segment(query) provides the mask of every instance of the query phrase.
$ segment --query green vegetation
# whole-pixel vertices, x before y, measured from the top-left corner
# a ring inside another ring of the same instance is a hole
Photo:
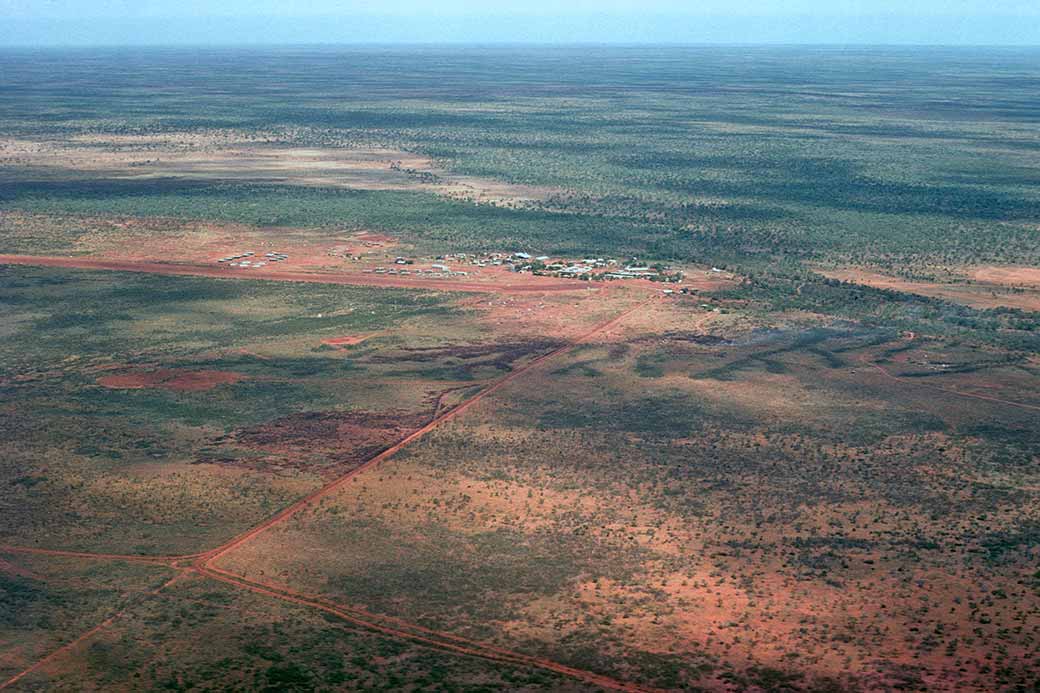
[[[321,245],[362,229],[401,238],[404,253],[515,251],[715,266],[736,275],[730,289],[665,299],[590,343],[528,374],[221,559],[221,567],[418,624],[648,685],[687,690],[1029,689],[1040,666],[1036,419],[1040,313],[1007,308],[976,309],[942,300],[828,279],[818,272],[841,266],[937,282],[983,264],[1040,266],[1040,54],[1036,49],[600,48],[408,48],[0,52],[0,252],[75,253],[186,232],[200,244],[246,233]],[[565,299],[501,297],[459,308],[459,297],[418,291],[0,267],[0,543],[154,554],[191,552],[217,545],[391,445],[454,404],[629,301],[624,289]],[[128,616],[74,653],[67,667],[37,674],[27,685],[49,689],[462,690],[585,688],[550,675],[455,657],[348,628],[332,617],[192,578],[148,599],[160,569],[66,566],[52,572],[89,583],[71,587],[20,556],[0,563],[0,640],[15,644],[6,667],[13,672],[118,607]],[[427,155],[453,175],[545,189],[523,202],[478,203],[412,190],[361,190],[214,179],[131,177],[34,165],[11,141],[75,143],[104,155],[146,137],[157,153],[200,150],[225,136],[288,148],[384,147]],[[323,341],[349,335],[371,337],[348,349]]]
[[[285,341],[303,337],[318,345],[323,338],[377,331],[417,316],[444,317],[450,314],[444,294],[398,290],[363,289],[320,284],[298,285],[276,282],[222,281],[187,277],[159,278],[143,274],[41,270],[9,267],[0,269],[7,329],[0,337],[0,374],[10,377],[34,368],[43,372],[71,356],[80,362],[147,363],[154,358],[194,358],[218,350]],[[218,366],[217,357],[210,355],[208,362]],[[318,360],[308,354],[309,364]],[[275,363],[271,373],[283,364]],[[320,360],[330,364],[330,356]]]
[[[516,247],[534,247],[557,253],[574,254],[601,252],[606,248],[625,254],[645,254],[655,238],[675,235],[666,228],[635,222],[606,222],[595,216],[580,214],[559,214],[537,210],[515,210],[446,200],[428,193],[346,190],[210,184],[170,181],[129,182],[109,181],[83,181],[58,185],[21,180],[0,186],[0,206],[41,213],[162,217],[244,223],[261,227],[316,227],[315,237],[342,235],[343,230],[377,230],[399,235],[426,251],[438,254],[448,251],[487,252]]]
[[[187,553],[210,546],[277,511],[331,475],[343,472],[425,423],[433,414],[439,393],[482,384],[558,343],[547,340],[457,347],[457,338],[477,339],[480,331],[469,316],[451,306],[452,295],[392,290],[21,268],[0,269],[0,292],[8,320],[0,339],[0,391],[5,397],[0,423],[6,453],[0,463],[0,538],[9,543],[148,554]],[[353,334],[390,333],[406,325],[417,328],[414,336],[373,338],[361,350],[317,349],[323,339]]]
[[[141,602],[146,591],[158,587],[171,576],[171,571],[161,567],[95,562],[85,563],[73,560],[11,554],[1,554],[4,569],[0,574],[0,639],[4,644],[5,657],[0,664],[0,679],[5,680],[86,630],[123,609]]]
[[[724,328],[726,337],[640,334],[620,347],[588,346],[563,357],[550,371],[522,379],[463,418],[434,431],[291,523],[265,534],[255,547],[222,560],[224,567],[248,575],[274,571],[302,589],[408,619],[627,679],[684,689],[711,688],[715,681],[770,690],[857,690],[860,678],[890,675],[876,651],[895,637],[924,661],[929,652],[954,646],[983,659],[1013,648],[1019,658],[1005,657],[1004,680],[1021,685],[1038,654],[1031,634],[1001,625],[1038,614],[1034,587],[1020,576],[1036,562],[1022,550],[1037,538],[1028,488],[1037,476],[1023,456],[1035,429],[1033,412],[949,395],[885,379],[868,366],[887,353],[894,371],[935,359],[987,358],[977,350],[956,343],[920,342],[895,354],[899,336],[849,324],[764,330]],[[1024,398],[1035,375],[1005,362],[984,371]],[[834,676],[819,676],[818,656],[834,649],[848,665]],[[920,586],[949,574],[963,579],[922,601]],[[964,370],[942,381],[951,388],[971,388],[978,372]],[[695,306],[671,303],[658,310],[680,323]],[[986,673],[967,671],[954,677],[964,688],[983,686]],[[949,659],[928,659],[917,675],[947,669]],[[833,618],[832,601],[857,617]],[[975,607],[981,584],[995,595]],[[746,666],[733,663],[746,655],[760,662]],[[826,628],[805,614],[826,614]],[[660,370],[646,378],[648,362]]]
[[[745,293],[773,311],[792,308],[952,334],[1036,352],[1037,314],[969,309],[831,282],[802,268],[805,261],[866,266],[904,276],[931,276],[936,267],[991,263],[1040,264],[1040,197],[1037,193],[1035,50],[874,49],[842,52],[795,48],[575,50],[521,51],[502,48],[475,52],[388,50],[311,49],[289,57],[276,50],[220,56],[220,66],[177,51],[140,53],[136,59],[177,78],[160,93],[152,93],[119,52],[97,52],[89,70],[56,56],[6,52],[0,58],[14,85],[0,96],[0,134],[29,139],[235,132],[261,134],[265,141],[288,147],[391,146],[430,155],[455,172],[556,189],[547,199],[507,208],[451,200],[420,192],[360,191],[172,179],[121,180],[31,169],[14,157],[0,179],[0,208],[52,213],[161,217],[309,228],[314,239],[362,227],[396,234],[425,253],[525,249],[550,253],[709,262],[754,278]],[[68,239],[57,235],[44,242],[12,233],[0,246],[9,251],[69,250]],[[305,81],[290,77],[305,66],[318,66]]]
[[[97,54],[105,67],[63,62],[62,82],[54,81],[50,56],[5,53],[5,71],[18,86],[5,91],[0,107],[5,133],[19,137],[188,132],[223,128],[265,132],[275,143],[310,146],[388,143],[433,155],[460,172],[520,183],[555,186],[567,191],[532,210],[510,211],[439,201],[427,195],[253,188],[161,181],[56,180],[10,170],[0,196],[6,205],[41,209],[236,220],[265,225],[372,225],[460,249],[516,243],[619,253],[634,249],[663,259],[701,257],[747,262],[779,256],[855,259],[892,268],[919,260],[955,262],[1037,261],[1040,245],[1032,228],[1040,219],[1033,134],[1035,54],[1029,50],[992,50],[983,64],[972,51],[888,49],[835,54],[817,49],[640,49],[619,55],[607,49],[575,52],[564,48],[523,55],[509,49],[484,49],[473,62],[452,51],[385,50],[376,61],[366,51],[317,49],[299,55],[298,61],[335,65],[305,81],[271,78],[286,71],[279,51],[252,52],[217,70],[175,51],[141,55],[146,63],[176,71],[176,83],[141,106],[138,76],[114,52]],[[886,79],[898,74],[906,88],[893,93]],[[107,75],[104,90],[95,80],[99,71]]]
[[[189,690],[195,688],[294,691],[357,689],[369,691],[458,691],[473,692],[509,689],[582,692],[592,689],[540,670],[522,669],[471,658],[454,656],[345,626],[341,622],[305,608],[285,604],[203,580],[185,580],[144,601],[139,601],[100,637],[69,657],[65,667],[35,673],[26,679],[26,686],[51,690],[76,690],[86,685],[118,689]]]

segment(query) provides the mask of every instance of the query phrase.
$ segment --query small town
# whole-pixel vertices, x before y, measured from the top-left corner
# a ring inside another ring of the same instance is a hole
[[[459,253],[437,257],[438,262],[444,263],[451,262],[477,268],[500,267],[518,273],[529,273],[534,275],[597,281],[610,280],[643,279],[666,282],[681,282],[684,276],[682,272],[660,264],[646,265],[633,258],[626,261],[610,258],[596,258],[566,259],[517,251],[512,253],[499,252],[480,254]],[[449,271],[446,264],[431,265],[434,270]]]

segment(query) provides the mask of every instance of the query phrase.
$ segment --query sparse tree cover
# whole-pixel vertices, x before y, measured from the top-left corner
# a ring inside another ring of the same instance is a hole
[[[14,257],[0,271],[0,682],[18,690],[336,690],[1033,691],[1040,668],[1040,157],[1040,62],[1034,49],[585,48],[313,49],[192,52],[172,51],[0,52],[0,254],[139,263],[81,270]],[[581,257],[655,268],[657,280],[532,276]],[[236,272],[216,258],[249,250],[283,268]],[[429,266],[446,280],[416,278]]]

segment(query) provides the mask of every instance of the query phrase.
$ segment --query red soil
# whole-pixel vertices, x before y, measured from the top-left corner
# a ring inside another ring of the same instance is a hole
[[[245,377],[240,374],[222,371],[184,371],[165,369],[147,372],[136,372],[103,376],[97,379],[98,384],[111,389],[142,389],[159,387],[167,390],[191,392],[206,391],[221,385],[237,383]]]
[[[157,559],[176,567],[179,560],[197,557],[192,568],[201,575],[278,599],[314,608],[374,631],[425,645],[438,650],[523,666],[536,667],[566,675],[606,689],[642,693],[654,690],[650,688],[564,665],[545,659],[522,654],[463,638],[447,632],[436,631],[388,617],[378,617],[354,608],[322,602],[286,589],[253,582],[214,567],[213,563],[243,544],[310,507],[360,474],[377,466],[417,439],[443,424],[461,415],[476,404],[547,361],[571,351],[598,334],[610,329],[630,315],[647,306],[648,301],[609,319],[569,343],[541,356],[505,376],[452,409],[437,416],[421,427],[357,467],[319,488],[252,528],[210,551],[192,556],[163,558]],[[120,611],[11,678],[0,683],[0,689],[10,686],[85,642],[123,616],[126,611]],[[90,559],[105,557],[100,554],[74,554],[70,552],[53,552]],[[184,574],[180,571],[175,577],[155,590],[156,595]],[[37,552],[32,550],[7,548],[15,552]]]
[[[351,336],[346,336],[322,340],[322,344],[335,347],[350,346],[356,345],[361,343],[372,337],[374,335],[355,335]]]
[[[160,275],[191,276],[364,286],[372,286],[466,292],[511,293],[585,291],[590,288],[589,283],[576,280],[562,280],[526,275],[515,275],[508,281],[459,281],[448,279],[426,279],[357,272],[330,273],[326,272],[280,271],[264,268],[256,270],[238,271],[217,265],[177,264],[149,261],[130,261],[48,256],[0,255],[0,264],[151,273]]]
[[[984,266],[976,268],[968,274],[975,280],[981,282],[1017,286],[1031,286],[1040,287],[1040,268],[1017,266]]]

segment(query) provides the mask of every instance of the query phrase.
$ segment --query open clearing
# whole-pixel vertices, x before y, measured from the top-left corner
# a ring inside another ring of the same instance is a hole
[[[1028,268],[1002,268],[984,267],[964,270],[966,276],[971,278],[971,283],[958,283],[955,279],[950,282],[936,282],[914,281],[859,269],[816,270],[828,278],[880,288],[932,297],[981,309],[1004,307],[1040,313],[1040,271]]]
[[[74,177],[80,175],[117,180],[181,179],[282,184],[362,190],[425,191],[453,198],[500,204],[515,204],[541,199],[553,192],[550,188],[503,183],[498,180],[448,173],[429,158],[398,150],[374,148],[311,148],[278,146],[276,134],[225,132],[199,133],[188,132],[138,136],[83,136],[54,141],[33,141],[0,137],[0,169],[16,169],[22,177]]]
[[[98,377],[98,384],[111,389],[131,389],[160,388],[178,391],[203,391],[210,390],[220,385],[235,384],[245,377],[238,373],[218,371],[199,371],[160,369],[161,370],[108,375]]]
[[[1016,287],[1040,287],[1040,268],[1031,267],[999,266],[971,268],[967,273],[976,281],[982,283],[997,284]]]

